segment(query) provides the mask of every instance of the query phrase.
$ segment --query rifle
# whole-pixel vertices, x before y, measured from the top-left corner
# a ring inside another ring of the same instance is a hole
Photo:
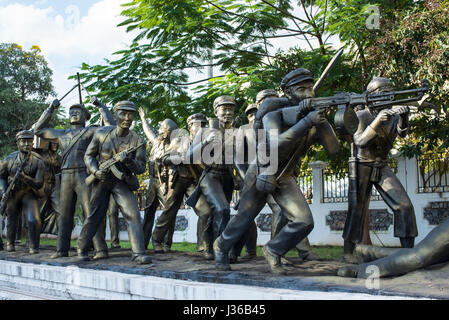
[[[374,93],[366,93],[359,94],[344,92],[339,92],[332,96],[328,97],[310,98],[306,107],[302,105],[284,108],[283,111],[283,118],[291,125],[295,124],[298,120],[305,116],[310,110],[317,110],[326,109],[337,106],[338,110],[334,117],[334,121],[337,131],[343,135],[353,135],[357,129],[358,125],[358,119],[354,111],[351,107],[358,105],[369,105],[376,109],[384,109],[394,105],[407,105],[407,103],[421,100],[425,93],[429,91],[428,82],[425,78],[420,88],[404,90],[384,92]],[[395,100],[399,96],[403,96],[406,95],[409,97]],[[413,94],[415,96],[409,96]]]
[[[111,170],[114,176],[120,180],[124,180],[125,174],[116,168],[118,167],[114,166],[119,162],[113,158],[110,159],[100,164],[99,169],[102,170]],[[145,142],[142,143],[134,147],[132,147],[123,151],[126,155],[128,155],[135,151],[144,145],[145,145]],[[94,182],[97,178],[94,174],[90,174],[86,179],[85,181],[87,185],[89,185]]]
[[[18,180],[26,165],[27,164],[31,154],[31,152],[28,152],[25,158],[16,172],[13,179],[9,185],[7,189],[3,194],[0,203],[0,216],[4,216],[7,205],[10,195],[16,184]]]

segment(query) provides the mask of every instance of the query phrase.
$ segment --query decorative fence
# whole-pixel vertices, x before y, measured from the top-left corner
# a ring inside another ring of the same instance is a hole
[[[418,193],[449,192],[449,158],[447,154],[441,153],[424,154],[418,158],[417,172],[418,182]]]

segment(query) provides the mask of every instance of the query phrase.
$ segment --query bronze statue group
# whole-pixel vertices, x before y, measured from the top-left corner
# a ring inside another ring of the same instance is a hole
[[[95,98],[91,101],[101,113],[102,125],[85,126],[91,115],[83,104],[72,105],[69,110],[70,127],[66,129],[52,129],[48,123],[61,102],[55,100],[32,127],[16,134],[18,150],[0,162],[1,211],[7,216],[6,251],[14,251],[20,217],[24,218],[28,232],[29,254],[39,253],[40,233],[57,233],[57,248],[52,258],[68,258],[77,200],[81,205],[85,219],[77,242],[78,258],[83,261],[90,260],[89,251],[94,248],[94,259],[108,259],[108,248],[105,240],[106,216],[109,211],[114,218],[119,210],[127,223],[133,261],[139,264],[150,264],[153,260],[145,253],[151,239],[155,254],[169,252],[172,244],[177,212],[185,200],[198,216],[198,248],[207,260],[215,260],[215,269],[226,271],[238,259],[253,259],[256,255],[257,228],[254,220],[267,203],[272,211],[271,238],[263,247],[262,251],[271,271],[279,275],[286,275],[284,254],[295,247],[303,261],[317,258],[310,250],[307,237],[314,227],[313,215],[297,181],[301,159],[312,145],[321,144],[331,158],[340,148],[335,130],[351,144],[352,153],[349,163],[349,194],[348,213],[344,229],[344,260],[352,264],[338,270],[338,276],[367,277],[367,266],[378,265],[381,276],[398,275],[439,262],[449,260],[449,220],[437,227],[415,247],[414,240],[418,233],[412,204],[403,186],[388,165],[388,155],[397,136],[404,137],[409,129],[409,106],[421,99],[428,87],[405,91],[394,91],[391,80],[374,77],[363,94],[340,93],[331,97],[315,98],[314,77],[308,69],[299,68],[288,73],[281,81],[282,96],[272,89],[262,90],[245,111],[249,123],[238,128],[233,127],[236,103],[234,97],[222,96],[215,98],[212,106],[216,118],[208,119],[201,113],[192,114],[187,120],[189,135],[179,134],[177,123],[170,119],[161,120],[157,133],[150,125],[142,108],[137,108],[132,101],[121,101],[114,105],[112,112]],[[394,214],[394,236],[400,238],[401,248],[382,248],[360,245],[373,185]],[[145,172],[147,161],[150,176],[143,222],[134,192],[140,187],[137,176]],[[147,142],[130,129],[138,112]],[[231,199],[235,189],[240,189],[240,199],[235,207],[237,214],[231,218]],[[327,118],[330,108],[338,109],[332,126]],[[417,94],[411,98],[395,100],[400,93]],[[262,160],[266,152],[277,165]],[[159,207],[162,211],[154,227],[155,215]],[[365,263],[357,266],[354,254]],[[147,160],[146,143],[151,147]],[[118,247],[116,236],[111,246]],[[246,254],[239,258],[244,246]]]

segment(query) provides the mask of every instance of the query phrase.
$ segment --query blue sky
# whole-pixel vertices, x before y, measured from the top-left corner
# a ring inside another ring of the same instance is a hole
[[[102,63],[103,59],[111,57],[112,53],[127,47],[131,42],[135,34],[127,34],[124,28],[115,27],[125,18],[119,16],[123,8],[119,6],[125,0],[86,0],[76,1],[54,0],[27,0],[23,1],[5,0],[0,0],[0,42],[12,42],[20,44],[24,49],[28,49],[33,45],[38,45],[54,73],[53,82],[58,97],[62,96],[74,84],[72,80],[67,80],[68,76],[77,72],[83,62],[94,64]],[[67,109],[70,104],[78,102],[76,94],[71,94],[63,101],[63,105]],[[50,101],[54,97],[48,97]]]

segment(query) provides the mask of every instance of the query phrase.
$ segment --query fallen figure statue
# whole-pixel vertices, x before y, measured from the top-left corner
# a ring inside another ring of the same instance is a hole
[[[449,262],[449,218],[436,227],[419,243],[413,248],[385,248],[368,245],[358,245],[356,249],[356,254],[364,263],[359,265],[345,266],[338,270],[338,276],[347,277],[368,278],[371,274],[372,266],[378,267],[379,273],[379,277],[398,276],[439,263]]]

